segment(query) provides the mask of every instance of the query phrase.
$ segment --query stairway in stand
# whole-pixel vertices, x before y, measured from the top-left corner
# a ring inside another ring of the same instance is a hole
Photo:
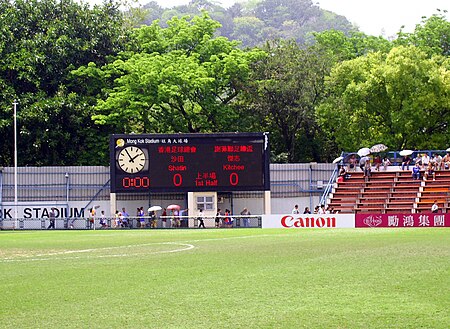
[[[436,171],[436,180],[413,180],[410,171],[373,171],[371,178],[365,179],[362,172],[350,172],[351,176],[349,179],[343,182],[336,182],[328,201],[327,205],[340,213],[411,213],[430,212],[431,206],[436,199],[442,212],[450,212],[450,171]]]
[[[423,180],[415,206],[416,213],[429,212],[434,201],[437,201],[440,208],[442,212],[450,212],[450,170],[443,170],[441,171],[436,171],[435,180],[430,179]]]

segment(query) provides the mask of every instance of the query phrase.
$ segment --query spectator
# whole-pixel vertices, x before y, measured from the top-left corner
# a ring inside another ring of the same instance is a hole
[[[437,200],[435,200],[431,208],[431,212],[434,213],[438,213],[439,209],[439,208]]]
[[[166,208],[163,208],[162,215],[161,214],[162,220],[162,227],[165,228],[166,228],[167,218],[167,213]]]
[[[91,208],[89,212],[89,228],[92,229],[94,228],[95,224],[95,217],[96,213],[95,208]]]
[[[426,180],[431,176],[433,177],[433,181],[435,181],[435,173],[433,164],[430,162],[427,167],[425,173],[425,180]]]
[[[391,163],[389,158],[388,157],[384,157],[382,161],[383,167],[386,172],[388,166],[392,165],[392,163]]]
[[[448,169],[446,170],[450,169],[450,152],[446,152],[448,153],[443,157],[442,161],[442,165],[443,169]]]
[[[410,171],[409,170],[409,166],[411,162],[411,158],[407,155],[402,158],[402,162],[401,169],[404,171],[406,166],[406,170]]]
[[[118,210],[116,210],[114,217],[113,227],[116,228],[120,227],[120,214]]]
[[[370,159],[367,159],[365,163],[364,170],[363,169],[364,173],[364,176],[367,180],[371,175],[371,170]]]
[[[310,207],[305,207],[303,214],[311,214],[311,212],[309,208]]]
[[[379,171],[380,169],[380,167],[382,163],[381,157],[379,155],[375,156],[375,157],[373,161],[375,168],[376,171]]]
[[[217,210],[215,218],[215,227],[218,228],[220,227],[220,219],[222,215],[220,211],[222,210],[220,208],[218,209]]]
[[[225,215],[224,221],[225,227],[231,228],[233,225],[233,221],[231,217],[231,211],[227,209],[225,211],[224,217]]]
[[[153,228],[157,228],[157,220],[156,211],[152,211],[149,213],[150,219],[150,227]]]
[[[204,214],[202,209],[199,209],[199,211],[197,219],[199,223],[198,228],[203,228],[201,227],[205,228],[204,219]]]
[[[421,159],[421,163],[422,169],[426,169],[427,168],[430,161],[430,159],[428,155],[429,154],[423,153]]]
[[[50,212],[49,215],[49,223],[50,221],[48,228],[46,229],[51,229],[51,228],[55,229],[55,222],[56,216],[55,209],[56,208],[52,207]]]
[[[416,162],[416,163],[412,170],[412,178],[415,180],[419,180],[420,178],[420,167],[419,163]]]
[[[442,162],[442,158],[439,154],[435,153],[433,157],[430,161],[433,165],[435,170],[441,170],[442,168],[443,163]]]
[[[300,212],[298,208],[298,205],[296,204],[293,209],[291,213],[294,214],[299,214]]]
[[[361,157],[359,162],[359,166],[362,172],[364,172],[365,164],[366,164],[366,160],[369,159],[368,157],[364,156],[365,157]]]
[[[100,222],[101,228],[107,228],[108,226],[106,221],[105,212],[104,210],[101,211]]]
[[[138,216],[140,224],[140,228],[144,228],[146,227],[145,216],[144,208],[143,207],[139,207],[141,208],[138,208],[137,216]]]
[[[339,176],[338,174],[337,182],[342,182],[348,180],[351,176],[351,175],[347,173],[344,166],[342,166],[339,171]]]
[[[250,220],[249,217],[245,217],[246,216],[250,216],[251,214],[248,210],[247,208],[244,208],[240,214],[244,217],[242,217],[243,221],[244,227],[248,227],[250,226],[249,223]]]
[[[318,210],[318,214],[324,214],[326,213],[325,209],[325,205],[322,204],[319,208]]]
[[[355,171],[356,167],[356,162],[357,162],[355,154],[352,154],[349,159],[348,162],[348,171]]]
[[[127,213],[125,208],[123,206],[122,211],[122,227],[128,227],[129,221],[129,214]]]

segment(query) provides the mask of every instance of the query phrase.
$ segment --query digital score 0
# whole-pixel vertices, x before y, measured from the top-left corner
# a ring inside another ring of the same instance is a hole
[[[111,192],[168,192],[209,191],[262,191],[270,189],[269,168],[269,142],[267,133],[221,133],[219,134],[156,134],[134,135],[112,135],[110,141]]]

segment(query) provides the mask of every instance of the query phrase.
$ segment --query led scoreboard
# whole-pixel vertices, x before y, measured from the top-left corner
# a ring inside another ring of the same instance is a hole
[[[217,134],[173,134],[111,135],[110,143],[111,192],[149,192],[228,191],[262,191],[270,189],[269,172],[269,142],[267,133],[221,133]]]

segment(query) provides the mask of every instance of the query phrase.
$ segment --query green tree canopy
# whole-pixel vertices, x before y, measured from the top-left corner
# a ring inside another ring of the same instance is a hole
[[[318,109],[317,114],[323,128],[328,134],[330,138],[334,138],[342,150],[354,150],[381,142],[393,149],[411,148],[426,149],[445,149],[450,141],[448,123],[450,119],[450,82],[449,59],[437,58],[428,58],[425,52],[415,46],[403,47],[394,47],[387,55],[379,52],[366,55],[336,65],[326,83],[328,96]]]
[[[100,136],[100,132],[90,119],[90,100],[82,98],[77,94],[78,86],[72,85],[68,74],[75,68],[90,62],[102,65],[107,62],[107,58],[124,49],[127,33],[124,14],[119,10],[119,5],[112,1],[100,6],[92,7],[69,0],[62,1],[52,0],[0,0],[0,135],[11,137],[0,139],[0,161],[2,165],[12,165],[12,140],[13,135],[12,112],[12,100],[19,100],[18,115],[19,136],[18,140],[19,164],[36,165],[55,164],[72,164],[83,163],[83,156],[89,136]],[[89,163],[98,163],[95,159]]]
[[[316,48],[303,49],[294,41],[284,41],[280,40],[275,42],[268,42],[264,49],[268,55],[253,65],[251,78],[246,88],[247,94],[244,102],[252,115],[258,115],[259,119],[255,121],[260,125],[260,129],[271,132],[273,139],[272,145],[274,153],[278,155],[285,154],[288,162],[309,161],[320,161],[323,147],[315,117],[315,108],[320,102],[322,94],[324,77],[328,72],[330,65],[326,56]],[[278,156],[277,161],[283,161],[282,157]]]
[[[206,14],[191,19],[187,17],[181,18],[175,17],[169,21],[167,28],[162,28],[156,21],[150,26],[144,26],[135,30],[129,48],[110,64],[100,67],[92,64],[73,72],[82,79],[91,79],[93,85],[105,85],[101,81],[105,79],[112,81],[111,88],[102,90],[105,97],[98,102],[94,119],[99,124],[106,124],[124,132],[203,132],[240,130],[239,114],[231,104],[240,91],[249,74],[249,63],[262,55],[260,51],[243,51],[237,48],[237,44],[224,37],[215,37],[214,33],[220,24]]]

